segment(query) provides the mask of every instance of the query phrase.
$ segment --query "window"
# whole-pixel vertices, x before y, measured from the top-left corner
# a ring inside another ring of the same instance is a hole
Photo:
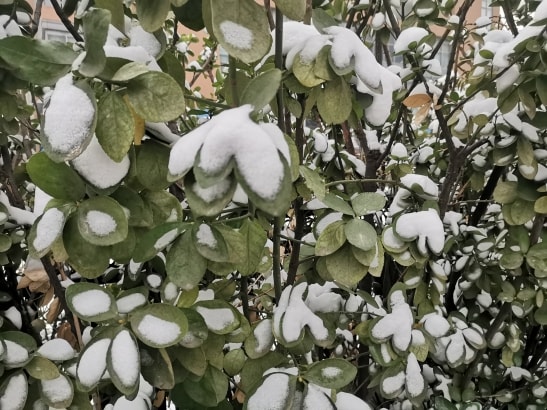
[[[482,0],[481,7],[481,16],[492,17],[493,13],[492,12],[492,7],[490,7],[490,0]]]
[[[74,42],[74,40],[71,34],[66,31],[51,29],[44,29],[43,32],[43,38],[46,40],[50,40],[64,42]]]

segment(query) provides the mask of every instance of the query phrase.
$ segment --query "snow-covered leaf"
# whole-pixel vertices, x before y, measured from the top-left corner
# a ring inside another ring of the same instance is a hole
[[[49,380],[40,380],[40,389],[42,396],[42,398],[47,405],[56,408],[66,408],[72,404],[74,393],[74,388],[69,377],[61,373],[56,378]]]
[[[135,309],[146,304],[148,299],[148,291],[145,286],[138,287],[122,291],[116,298],[116,305],[119,313],[124,314],[130,313]]]
[[[41,257],[47,254],[56,240],[61,237],[67,216],[71,211],[73,207],[61,206],[59,207],[51,207],[40,216],[32,227],[28,237],[29,247],[31,254],[37,257]]]
[[[204,319],[198,312],[192,309],[183,309],[184,314],[187,318],[188,324],[188,330],[181,341],[180,344],[185,347],[190,348],[195,348],[201,346],[208,337],[209,331]]]
[[[46,193],[55,198],[73,201],[77,201],[83,198],[85,194],[85,184],[77,173],[67,165],[63,163],[56,163],[50,159],[45,152],[39,152],[31,157],[26,166],[27,172],[34,183],[42,190]]]
[[[188,322],[183,312],[174,306],[160,303],[142,306],[133,312],[130,319],[131,326],[133,331],[142,342],[149,346],[158,348],[171,346],[181,341],[188,329]]]
[[[292,20],[299,21],[303,19],[305,14],[306,8],[306,0],[275,0],[275,3],[279,8],[285,17],[286,16]]]
[[[331,410],[335,410],[336,408],[334,404],[328,394],[327,395],[328,390],[326,391],[312,383],[308,383],[305,387],[302,396],[302,409],[307,410],[318,409]],[[298,401],[296,394],[293,403],[294,404]]]
[[[76,371],[76,379],[79,385],[79,390],[90,391],[95,388],[103,376],[107,368],[106,357],[111,341],[112,332],[108,330],[104,330],[92,338],[85,346],[79,356]]]
[[[0,407],[4,410],[21,410],[24,408],[27,398],[29,385],[24,372],[20,371],[12,374],[5,378],[0,386]]]
[[[83,32],[85,41],[85,56],[78,67],[78,71],[83,75],[87,77],[92,77],[96,76],[102,72],[106,63],[106,56],[103,47],[107,38],[108,29],[111,18],[111,12],[102,8],[90,8],[85,13],[82,19]]]
[[[107,353],[107,369],[114,385],[121,392],[127,396],[132,396],[137,390],[139,386],[140,366],[140,360],[137,342],[132,334],[129,330],[122,328],[113,338]]]
[[[411,399],[415,399],[419,397],[424,393],[426,388],[426,384],[424,378],[422,374],[422,370],[414,354],[411,352],[407,358],[407,363],[405,375],[405,381],[407,397]]]
[[[274,341],[274,338],[272,330],[272,319],[265,319],[260,321],[253,326],[251,334],[245,339],[244,346],[245,351],[248,357],[252,359],[256,359],[263,356],[270,351]]]
[[[263,381],[253,393],[249,397],[243,407],[244,410],[264,410],[274,408],[278,408],[283,409],[288,407],[292,401],[295,393],[297,380],[295,376],[284,373],[270,373]]]
[[[210,300],[197,302],[194,306],[194,308],[204,319],[209,331],[218,334],[227,334],[237,329],[240,325],[239,316],[237,312],[231,305],[224,301],[215,299],[216,300]]]
[[[395,366],[387,368],[382,374],[380,385],[380,389],[383,397],[389,399],[394,398],[398,396],[404,391],[405,385],[405,372],[402,364],[400,364]]]
[[[213,31],[215,36],[224,49],[232,56],[241,60],[246,63],[251,63],[260,60],[270,49],[272,41],[268,27],[269,27],[266,14],[264,8],[251,0],[232,0],[216,1],[208,0],[210,3]]]
[[[240,101],[242,105],[249,104],[253,106],[255,111],[257,112],[261,110],[272,101],[276,94],[281,82],[281,78],[282,72],[278,69],[271,69],[260,74],[249,82],[246,86],[241,95]]]
[[[341,389],[353,381],[357,374],[357,368],[346,360],[335,358],[330,358],[313,363],[303,375],[306,379],[318,385],[323,387],[337,390]]]
[[[133,260],[138,263],[152,259],[157,253],[164,249],[174,241],[180,234],[183,230],[185,225],[178,222],[172,222],[159,225],[145,233],[140,237],[133,254]]]
[[[114,199],[124,208],[125,208],[129,211],[128,226],[147,227],[151,226],[153,221],[152,214],[152,210],[145,203],[142,197],[135,191],[129,188],[124,185],[119,187],[117,190],[110,195]]]
[[[203,223],[199,224],[195,224],[192,231],[193,238],[196,249],[203,257],[209,260],[217,262],[226,262],[229,258],[227,245],[221,233],[216,229],[214,225],[210,225]]]
[[[359,398],[352,394],[344,392],[339,392],[336,396],[335,406],[339,410],[352,410],[356,409],[365,410],[372,410],[372,408],[365,402]]]
[[[167,17],[170,7],[170,0],[138,0],[136,3],[136,10],[139,21],[144,29],[149,32],[154,32],[162,27]]]
[[[13,36],[0,39],[0,57],[12,70],[11,72],[18,78],[35,84],[44,86],[53,84],[71,70],[71,66],[77,55],[70,44],[33,39],[25,36]]]
[[[405,300],[402,290],[396,290],[391,293],[389,298],[391,307],[391,312],[386,315],[374,324],[371,329],[371,337],[379,342],[383,342],[391,338],[393,347],[398,351],[403,352],[407,350],[410,345],[411,339],[411,334],[413,322],[413,316],[409,305]]]
[[[92,244],[103,246],[111,245],[120,242],[126,238],[128,230],[128,221],[124,211],[118,202],[111,198],[106,196],[96,196],[85,201],[80,204],[77,215],[78,219],[78,227],[83,238]]]
[[[32,354],[36,349],[36,342],[32,336],[18,331],[8,331],[2,332],[1,336],[5,348],[5,352],[1,363],[8,369],[22,367],[26,365],[32,358]]]
[[[56,338],[48,341],[41,346],[38,350],[38,354],[50,360],[57,361],[66,361],[72,359],[76,353],[70,344],[64,339],[60,338]]]
[[[220,213],[232,199],[237,186],[236,179],[231,175],[215,184],[207,188],[201,187],[196,181],[193,172],[189,172],[184,178],[184,182],[186,197],[193,214],[197,216],[214,216]]]
[[[119,162],[123,160],[128,152],[135,136],[136,126],[133,116],[129,107],[123,98],[117,92],[106,92],[101,98],[98,103],[98,118],[95,133],[100,144],[107,155],[114,161]]]
[[[94,92],[84,80],[74,84],[71,75],[67,75],[58,81],[51,96],[43,118],[43,126],[41,130],[41,140],[44,150],[53,161],[60,162],[74,159],[80,155],[90,143],[94,134],[97,118],[97,106]]]
[[[167,222],[176,222],[181,220],[183,212],[180,201],[178,201],[176,197],[165,190],[155,191],[143,190],[140,194],[144,202],[145,208],[151,209],[152,215],[152,225],[158,225]]]
[[[182,114],[185,109],[184,96],[182,91],[178,84],[173,78],[166,74],[160,72],[152,71],[140,75],[130,80],[127,86],[127,93],[130,104],[138,115],[148,121],[155,122],[161,122],[173,120]]]
[[[197,251],[191,231],[187,231],[177,238],[167,253],[166,269],[167,275],[172,282],[184,290],[189,290],[197,286],[205,273],[207,266],[207,260]]]
[[[115,300],[112,294],[103,287],[94,283],[86,282],[79,282],[68,287],[65,294],[68,306],[80,318],[92,322],[102,321],[110,319],[117,315],[117,308]]]

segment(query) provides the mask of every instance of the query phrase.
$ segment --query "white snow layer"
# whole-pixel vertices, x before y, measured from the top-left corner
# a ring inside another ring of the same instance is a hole
[[[247,404],[247,408],[255,410],[282,410],[286,408],[285,406],[289,392],[289,375],[282,373],[273,373],[266,378],[262,384],[249,399]]]
[[[336,396],[336,401],[335,403],[337,410],[357,410],[355,409],[364,410],[372,410],[372,408],[365,402],[359,398],[352,394],[344,392],[339,392]]]
[[[425,388],[425,383],[420,366],[414,353],[410,353],[407,359],[407,363],[405,379],[406,383],[406,389],[410,398],[414,398],[419,396],[423,392]]]
[[[133,386],[138,381],[140,373],[139,356],[138,348],[129,331],[124,329],[118,333],[112,342],[111,351],[112,369],[119,378],[123,385],[128,386]]]
[[[397,220],[395,227],[396,233],[404,240],[410,241],[418,239],[417,245],[420,252],[424,255],[428,253],[426,245],[436,254],[441,253],[444,247],[445,237],[442,221],[436,211],[430,210],[405,214],[400,216]]]
[[[112,339],[106,338],[95,342],[86,349],[80,356],[76,372],[77,377],[81,384],[87,388],[93,387],[99,382],[106,370],[106,355]]]
[[[221,22],[219,26],[220,30],[225,41],[234,47],[239,49],[246,50],[250,50],[253,45],[253,32],[247,28],[241,25],[231,21],[227,20]]]
[[[403,30],[400,35],[397,39],[394,44],[394,52],[398,53],[410,51],[410,47],[412,46],[416,47],[420,41],[424,38],[429,34],[427,30],[423,28],[417,27],[410,27]]]
[[[111,300],[107,293],[93,288],[92,290],[84,291],[76,295],[72,299],[72,304],[76,314],[87,317],[101,314],[109,311],[111,307]]]
[[[181,329],[177,324],[157,317],[149,314],[146,314],[136,327],[142,336],[151,342],[160,345],[174,343],[179,337],[181,333]]]
[[[20,345],[10,340],[4,340],[5,348],[5,357],[3,358],[3,362],[8,368],[13,367],[17,367],[22,364],[29,359],[29,353],[27,349]]]
[[[222,331],[229,326],[235,322],[236,317],[233,311],[229,308],[222,308],[212,309],[201,306],[197,306],[196,310],[204,319],[209,329],[214,332],[218,332]]]
[[[214,249],[216,248],[218,244],[216,239],[210,226],[206,224],[200,224],[200,225],[196,234],[197,243]]]
[[[113,217],[107,213],[95,210],[91,210],[85,215],[85,220],[90,229],[92,233],[98,236],[106,236],[110,234],[116,230],[117,224]]]
[[[81,175],[89,182],[97,188],[104,189],[112,187],[118,184],[126,175],[129,170],[130,165],[130,161],[127,155],[119,162],[112,160],[105,152],[94,135],[89,145],[79,156],[72,161],[72,164],[77,171]]]
[[[73,395],[73,389],[72,385],[66,376],[60,374],[57,378],[50,380],[41,380],[41,390],[45,397],[46,397],[51,401],[55,403],[70,401]]]
[[[265,319],[260,321],[253,330],[253,334],[257,342],[256,351],[263,351],[266,349],[270,349],[273,343],[274,339],[272,331],[272,325],[273,321],[270,319]]]
[[[51,95],[49,103],[45,113],[44,132],[53,151],[57,152],[67,159],[72,159],[79,155],[85,147],[84,142],[88,138],[95,116],[95,109],[93,103],[85,92],[81,89],[73,85],[72,75],[70,74],[59,79]]]
[[[371,335],[378,340],[386,340],[392,337],[392,344],[398,351],[406,351],[410,345],[413,320],[412,312],[409,305],[405,301],[401,291],[395,291],[390,295],[391,313],[387,314],[375,324],[371,330]]]
[[[198,166],[203,173],[213,176],[222,174],[229,165],[230,161],[234,159],[240,174],[252,191],[263,199],[273,199],[280,190],[284,174],[284,168],[279,155],[289,152],[280,129],[275,131],[267,125],[254,123],[249,116],[252,111],[252,105],[244,106],[228,110],[223,112],[195,130],[182,137],[172,148],[169,161],[169,171],[171,175],[179,178],[183,176],[194,166]],[[195,161],[199,151],[199,162]],[[255,160],[260,157],[260,161]]]
[[[50,360],[55,361],[64,361],[72,359],[76,355],[75,351],[69,343],[64,339],[59,338],[48,341],[38,349],[38,353],[42,356]]]
[[[55,208],[51,208],[45,212],[36,227],[36,236],[32,244],[36,251],[41,252],[51,246],[55,240],[61,233],[64,226],[65,218],[64,213]]]
[[[19,409],[23,407],[27,398],[28,390],[28,385],[27,380],[23,373],[19,373],[11,377],[6,385],[3,393],[0,397],[0,409],[4,410],[15,410]]]

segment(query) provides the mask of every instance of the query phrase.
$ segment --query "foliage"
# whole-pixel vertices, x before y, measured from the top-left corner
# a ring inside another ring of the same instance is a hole
[[[66,1],[62,8],[51,0],[75,41],[74,45],[34,39],[40,13],[25,1],[0,1],[0,153],[2,157],[0,204],[0,409],[95,408],[265,409],[361,409],[372,408],[495,409],[545,408],[547,399],[546,349],[547,205],[547,2],[496,0],[491,6],[506,16],[471,19],[472,0],[399,2],[275,0],[276,10],[250,0]],[[208,35],[202,41],[192,33],[206,27]],[[211,85],[215,95],[201,94]]]

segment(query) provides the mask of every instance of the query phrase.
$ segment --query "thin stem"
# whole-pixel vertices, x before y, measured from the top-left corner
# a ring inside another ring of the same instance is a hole
[[[242,276],[240,280],[240,286],[241,284],[240,293],[240,299],[241,297],[243,313],[246,319],[250,322],[249,300],[248,289],[248,277],[246,276]]]
[[[38,30],[40,21],[41,19],[43,0],[36,0],[33,16],[31,23],[30,30],[30,36],[33,37],[35,36]]]
[[[281,278],[281,247],[280,243],[281,235],[280,237],[281,225],[282,219],[276,216],[274,220],[273,231],[273,236],[272,240],[273,244],[273,251],[272,255],[273,261],[273,276],[275,296],[277,303],[281,296],[282,289]]]
[[[51,3],[57,15],[66,28],[76,41],[80,42],[84,41],[83,37],[80,35],[70,20],[63,11],[57,0],[51,0]]]
[[[229,109],[233,107],[228,106],[230,105],[220,103],[210,100],[198,97],[197,97],[193,95],[186,94],[184,99],[186,99],[201,103],[206,104],[213,107],[224,109]]]
[[[373,179],[367,178],[369,179],[361,179],[343,180],[339,180],[330,182],[325,184],[325,187],[335,186],[340,184],[357,183],[380,183],[398,186],[400,185],[399,182],[392,180],[377,179]]]
[[[279,9],[280,8],[276,8],[276,20],[275,43],[275,67],[279,69],[279,70],[283,70],[283,56],[282,52],[283,42],[283,15]],[[282,84],[281,84],[277,92],[276,100],[278,109],[278,125],[281,130],[285,133],[286,129],[284,121],[283,122],[284,112],[283,89]]]
[[[229,56],[229,69],[228,76],[231,89],[232,93],[233,104],[235,107],[239,106],[239,94],[237,88],[237,80],[236,59],[231,56]]]

